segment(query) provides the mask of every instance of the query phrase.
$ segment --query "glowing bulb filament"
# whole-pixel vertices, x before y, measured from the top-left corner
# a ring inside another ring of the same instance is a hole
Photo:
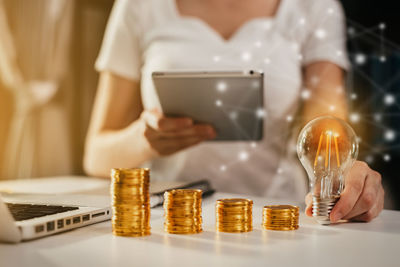
[[[326,135],[326,143],[325,160],[325,170],[326,168],[331,169],[327,167],[330,167],[330,153],[331,155],[330,147],[331,149],[330,144],[331,142],[330,135],[328,132]]]
[[[322,132],[319,139],[319,142],[316,155],[314,163],[314,167],[316,167],[318,161],[318,157],[320,152],[323,136]]]
[[[330,169],[331,154],[332,138],[332,132],[327,132],[326,135],[326,141],[325,160],[324,165],[325,169],[331,170]],[[318,146],[314,162],[314,167],[316,167],[318,163],[318,160],[321,149],[323,138],[324,133],[321,133],[319,140]],[[341,163],[340,162],[339,150],[338,143],[337,139],[338,139],[336,135],[333,135],[333,137],[335,145],[335,151],[336,157],[337,167],[340,167]]]
[[[337,140],[337,136],[334,136],[335,148],[336,152],[337,166],[338,167],[340,167],[340,163],[339,152]]]

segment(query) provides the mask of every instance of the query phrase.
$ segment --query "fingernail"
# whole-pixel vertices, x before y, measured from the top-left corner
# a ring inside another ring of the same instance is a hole
[[[304,211],[307,216],[312,216],[312,211],[310,206],[309,206],[304,210],[306,211]]]
[[[333,222],[336,222],[340,220],[341,218],[342,220],[343,215],[339,212],[337,213],[335,213],[333,217]]]

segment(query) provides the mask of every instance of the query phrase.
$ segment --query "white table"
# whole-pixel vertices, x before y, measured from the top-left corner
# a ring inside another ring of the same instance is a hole
[[[50,266],[200,266],[313,266],[400,266],[400,212],[384,210],[379,217],[370,223],[348,223],[326,226],[319,225],[311,218],[300,214],[300,228],[293,232],[268,231],[260,229],[262,205],[271,204],[267,199],[254,198],[254,229],[251,233],[237,234],[219,233],[215,232],[214,204],[216,199],[231,196],[219,193],[203,202],[203,233],[192,235],[172,235],[164,233],[163,226],[162,209],[153,209],[151,218],[152,234],[146,237],[134,238],[117,237],[112,235],[110,221],[96,224],[53,236],[14,245],[8,244],[0,244],[0,267],[29,266],[45,267]]]

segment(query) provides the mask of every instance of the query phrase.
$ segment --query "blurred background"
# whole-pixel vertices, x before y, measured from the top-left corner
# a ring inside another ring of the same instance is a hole
[[[82,159],[85,137],[97,84],[98,75],[93,66],[98,53],[109,14],[114,0],[0,0],[0,179],[12,179],[73,174],[83,174]],[[383,0],[378,2],[370,0],[342,0],[347,19],[348,50],[352,68],[347,77],[348,96],[351,109],[349,120],[359,135],[361,152],[359,158],[369,163],[371,167],[382,173],[386,196],[386,208],[400,210],[400,181],[398,177],[400,158],[400,42],[396,29],[400,22],[396,10],[395,1]]]

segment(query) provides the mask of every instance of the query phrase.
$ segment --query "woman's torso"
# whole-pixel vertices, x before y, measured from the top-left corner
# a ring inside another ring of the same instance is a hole
[[[151,0],[153,7],[158,6],[159,12],[152,8],[148,11],[150,16],[158,16],[147,26],[142,41],[143,56],[142,77],[142,100],[145,108],[152,108],[160,106],[151,80],[151,72],[163,70],[234,70],[253,69],[265,72],[265,101],[266,116],[264,124],[264,136],[262,142],[207,142],[172,156],[156,160],[151,163],[153,175],[160,179],[176,179],[193,180],[203,178],[209,178],[217,189],[233,192],[250,193],[260,195],[271,194],[271,188],[286,187],[287,196],[294,192],[299,184],[290,179],[301,179],[302,175],[296,168],[284,168],[282,164],[287,146],[288,135],[297,107],[301,85],[301,59],[299,34],[291,36],[282,32],[280,23],[285,23],[288,28],[292,28],[285,22],[286,2],[291,0],[282,0],[275,17],[258,17],[250,19],[242,25],[226,40],[217,32],[200,18],[183,16],[179,12],[174,0]]]

